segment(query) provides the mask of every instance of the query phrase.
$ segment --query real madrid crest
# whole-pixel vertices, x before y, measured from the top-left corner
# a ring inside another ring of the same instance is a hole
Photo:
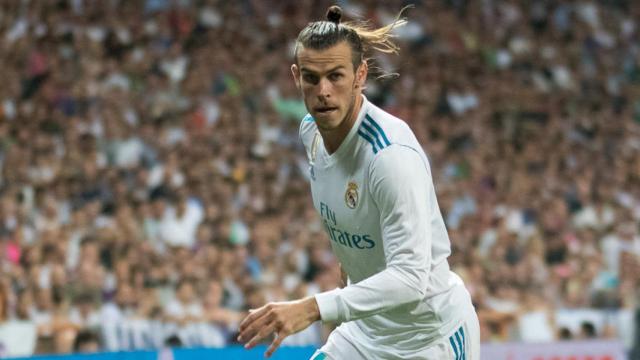
[[[358,203],[358,187],[356,183],[354,182],[348,182],[348,187],[345,193],[345,202],[348,207],[352,209],[355,209]]]

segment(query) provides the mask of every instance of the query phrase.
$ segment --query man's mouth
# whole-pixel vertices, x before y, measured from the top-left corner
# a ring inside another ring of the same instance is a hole
[[[321,114],[328,114],[338,109],[336,108],[338,107],[319,107],[315,108],[316,113]]]

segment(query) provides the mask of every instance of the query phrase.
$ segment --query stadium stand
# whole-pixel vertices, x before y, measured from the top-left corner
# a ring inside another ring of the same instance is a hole
[[[98,333],[100,351],[159,349],[165,346],[222,347],[233,345],[239,320],[248,309],[270,301],[294,298],[339,286],[339,271],[310,200],[304,155],[298,140],[298,121],[307,113],[290,77],[291,45],[301,27],[325,13],[326,1],[107,0],[0,1],[0,308],[0,357],[72,352],[78,334]],[[430,156],[436,189],[452,239],[452,267],[465,279],[479,314],[484,342],[550,343],[564,339],[619,339],[629,351],[638,337],[634,317],[640,293],[640,6],[639,1],[420,0],[407,14],[410,24],[399,31],[401,56],[374,59],[382,72],[399,72],[398,78],[371,78],[367,90],[368,99],[407,120]],[[388,23],[406,1],[340,1],[346,13]],[[319,324],[286,340],[287,345],[319,345],[330,330]]]

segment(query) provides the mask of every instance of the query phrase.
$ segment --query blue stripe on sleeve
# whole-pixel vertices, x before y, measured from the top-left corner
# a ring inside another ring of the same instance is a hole
[[[365,116],[368,121],[375,127],[382,136],[387,146],[391,145],[390,144],[390,142],[387,137],[384,131],[383,130],[375,120],[367,114]]]
[[[381,141],[379,136],[377,132],[368,125],[367,125],[365,121],[362,121],[361,126],[374,137],[380,149],[382,149],[385,147]]]
[[[457,343],[459,347],[460,351],[460,359],[463,360],[464,358],[464,347],[461,341],[460,334],[460,330],[457,331],[455,335]]]
[[[452,335],[449,339],[450,342],[455,353],[455,359],[458,360],[459,360],[459,353],[456,345],[453,339],[453,337]]]
[[[358,129],[357,133],[363,138],[371,144],[374,152],[375,155],[378,151],[374,142],[367,134]]]

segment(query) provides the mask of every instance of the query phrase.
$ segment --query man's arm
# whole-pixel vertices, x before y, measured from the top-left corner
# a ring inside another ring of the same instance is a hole
[[[430,224],[434,199],[433,184],[427,165],[415,150],[401,145],[392,145],[380,153],[371,164],[369,171],[369,181],[371,194],[380,212],[380,219],[386,263],[386,269],[356,284],[315,295],[323,322],[340,322],[354,320],[387,311],[401,305],[421,300],[425,296],[431,261],[431,247],[432,243]]]

